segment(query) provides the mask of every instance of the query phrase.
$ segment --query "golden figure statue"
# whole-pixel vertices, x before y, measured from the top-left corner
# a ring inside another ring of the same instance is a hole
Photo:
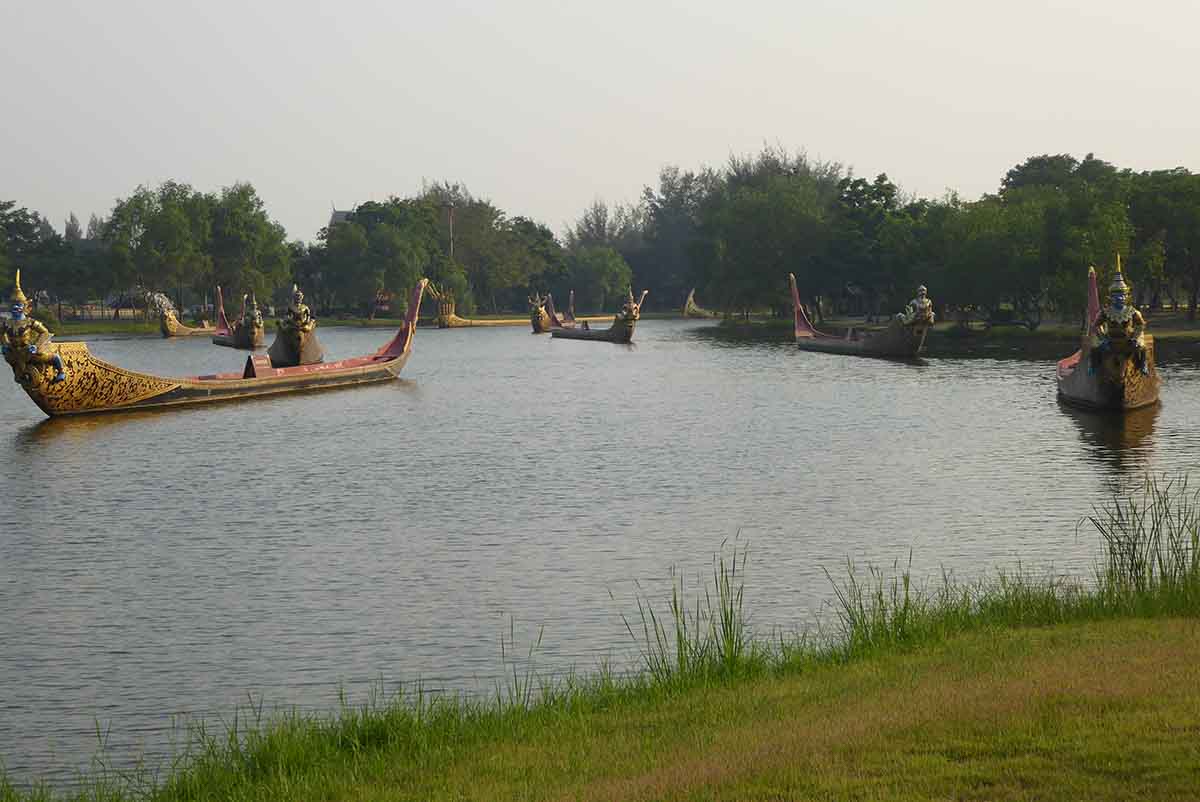
[[[543,333],[548,332],[551,328],[551,320],[546,308],[548,296],[544,297],[537,293],[528,297],[530,320],[532,328],[534,333]]]
[[[323,361],[324,352],[314,333],[317,323],[307,305],[303,303],[304,295],[294,283],[291,302],[285,315],[277,321],[278,327],[276,337],[268,352],[272,365],[276,368],[319,363]]]
[[[1109,304],[1101,312],[1096,321],[1092,338],[1091,360],[1088,371],[1094,373],[1097,365],[1108,352],[1131,353],[1137,368],[1144,375],[1148,375],[1149,369],[1146,357],[1145,332],[1146,322],[1139,310],[1128,302],[1129,288],[1122,277],[1119,254],[1117,260],[1117,271],[1109,287]]]
[[[15,380],[25,386],[46,378],[42,375],[46,366],[52,366],[55,372],[48,382],[54,384],[64,381],[67,377],[63,362],[58,352],[59,347],[51,342],[52,335],[43,323],[31,317],[32,305],[20,288],[20,274],[19,269],[16,273],[15,287],[12,295],[11,320],[5,321],[0,331],[0,349],[9,365],[13,368]]]
[[[278,326],[282,329],[287,329],[302,333],[311,332],[316,326],[316,321],[307,305],[303,303],[304,295],[297,285],[293,284],[292,300],[284,317],[278,320]]]
[[[903,312],[897,316],[905,325],[912,325],[916,323],[923,323],[927,325],[932,325],[935,318],[932,301],[927,296],[927,288],[921,284],[917,289],[915,298],[910,301]]]

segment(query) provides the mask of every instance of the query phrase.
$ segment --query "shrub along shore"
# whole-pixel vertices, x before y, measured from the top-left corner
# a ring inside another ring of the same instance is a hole
[[[418,690],[328,716],[298,714],[237,719],[225,732],[193,727],[188,748],[164,773],[97,771],[64,795],[45,787],[20,789],[0,777],[0,801],[37,800],[554,799],[1029,798],[1190,798],[1200,769],[1200,650],[1200,496],[1182,480],[1148,480],[1140,491],[1097,508],[1081,526],[1098,534],[1102,547],[1094,576],[1075,580],[1020,571],[965,585],[949,579],[918,586],[906,568],[859,570],[848,564],[845,579],[834,581],[833,616],[823,630],[787,636],[752,633],[745,610],[746,550],[721,550],[703,591],[690,602],[678,580],[662,606],[644,597],[626,626],[640,649],[641,670],[625,676],[603,668],[590,676],[543,677],[517,673],[489,699],[426,695]]]

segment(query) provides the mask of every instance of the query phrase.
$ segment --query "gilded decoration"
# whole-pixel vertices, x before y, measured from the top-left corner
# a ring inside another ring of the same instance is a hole
[[[910,326],[919,325],[932,326],[935,319],[932,302],[927,296],[927,288],[922,285],[917,288],[916,295],[907,305],[904,312],[897,315],[901,322]]]
[[[62,360],[67,379],[54,382],[52,366],[31,364],[19,365],[13,363],[14,378],[41,409],[49,414],[69,413],[128,406],[175,389],[180,386],[179,382],[124,370],[91,356],[86,343],[68,342],[55,345],[56,353]]]

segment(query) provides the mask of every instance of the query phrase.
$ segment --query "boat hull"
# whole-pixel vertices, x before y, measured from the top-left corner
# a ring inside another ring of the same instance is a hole
[[[264,329],[256,328],[252,330],[239,329],[233,332],[219,333],[212,336],[211,340],[213,344],[245,350],[252,350],[263,347],[265,342]]]
[[[1057,366],[1057,386],[1059,399],[1063,402],[1080,408],[1104,411],[1123,412],[1151,406],[1158,403],[1161,383],[1156,367],[1153,336],[1144,335],[1146,369],[1145,374],[1138,366],[1132,354],[1115,350],[1100,357],[1098,365],[1093,366],[1092,347],[1086,338],[1080,350],[1059,362]]]
[[[550,329],[551,338],[599,341],[603,341],[622,344],[631,343],[635,328],[636,320],[623,320],[618,317],[610,328],[601,330],[586,328],[580,326]]]
[[[796,345],[802,350],[891,359],[916,359],[924,350],[928,327],[921,325],[907,325],[894,319],[885,330],[856,339],[827,336],[796,336]]]
[[[160,315],[160,331],[164,338],[190,336],[203,336],[213,334],[215,330],[214,326],[196,327],[189,327],[182,324],[172,315]]]

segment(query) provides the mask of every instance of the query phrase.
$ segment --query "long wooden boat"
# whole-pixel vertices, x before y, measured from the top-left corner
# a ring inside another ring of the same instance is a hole
[[[175,337],[212,335],[215,331],[215,327],[208,324],[198,327],[189,327],[180,323],[173,310],[168,308],[161,308],[159,320],[161,333],[164,338]]]
[[[586,319],[580,326],[569,328],[554,328],[550,330],[551,337],[556,338],[601,341],[616,343],[631,343],[636,324],[640,316],[640,308],[649,290],[644,290],[639,299],[635,300],[630,288],[627,300],[620,311],[615,316],[612,324],[608,329],[600,330],[591,329]]]
[[[263,321],[256,302],[252,297],[249,313],[247,309],[246,296],[243,296],[241,312],[238,318],[232,326],[228,322],[223,306],[223,294],[219,284],[216,288],[217,316],[216,325],[211,339],[214,344],[241,349],[250,350],[263,347],[265,340]]]
[[[45,346],[47,351],[59,356],[65,368],[65,379],[55,381],[55,369],[22,349],[14,349],[5,355],[18,382],[34,402],[49,416],[69,415],[165,407],[248,398],[385,381],[397,377],[410,356],[417,315],[426,280],[421,279],[412,292],[406,318],[393,338],[372,354],[332,362],[285,368],[272,368],[266,355],[249,354],[242,371],[180,378],[168,378],[126,370],[92,356],[85,342],[67,342]]]
[[[794,309],[794,331],[796,343],[800,349],[850,355],[900,359],[915,359],[924,348],[927,333],[934,320],[932,305],[920,291],[905,313],[896,315],[884,330],[868,334],[860,334],[851,329],[844,338],[826,334],[814,329],[801,303],[794,274],[788,274]]]
[[[1124,303],[1126,291],[1118,256],[1116,275],[1109,291],[1115,302],[1107,309],[1101,310],[1095,270],[1089,267],[1087,316],[1079,350],[1058,362],[1056,373],[1058,396],[1063,402],[1084,408],[1121,412],[1147,407],[1159,401],[1160,381],[1155,362],[1154,337],[1144,332],[1144,320],[1136,309]],[[1121,306],[1114,304],[1120,295]]]

